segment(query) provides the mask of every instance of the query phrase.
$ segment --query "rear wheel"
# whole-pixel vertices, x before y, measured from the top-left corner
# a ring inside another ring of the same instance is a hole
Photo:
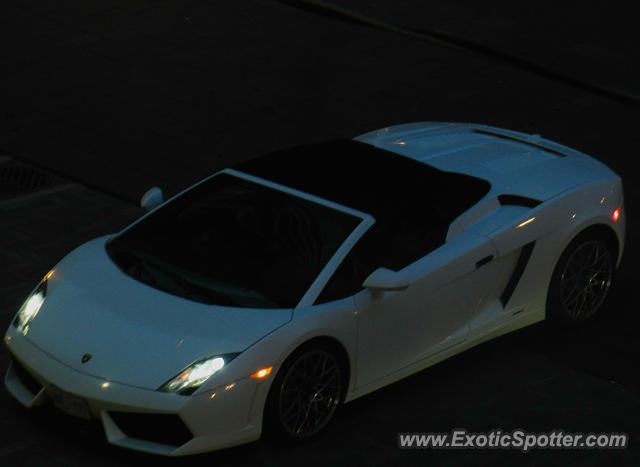
[[[265,426],[267,434],[274,435],[281,440],[300,441],[316,435],[330,422],[342,400],[345,388],[345,373],[338,353],[331,345],[316,344],[305,346],[294,352],[285,362],[274,381],[269,393],[265,410]]]
[[[615,265],[614,250],[605,237],[594,235],[580,235],[570,243],[561,256],[554,271],[549,288],[547,303],[547,316],[556,322],[567,325],[576,325],[585,321],[595,314],[601,307],[607,296],[613,280]]]

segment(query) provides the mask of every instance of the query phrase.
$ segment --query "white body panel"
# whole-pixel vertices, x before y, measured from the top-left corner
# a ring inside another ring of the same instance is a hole
[[[368,385],[385,376],[425,358],[436,351],[462,342],[467,338],[468,326],[474,311],[492,287],[492,279],[474,266],[482,258],[495,255],[495,250],[489,239],[469,234],[463,234],[401,272],[412,283],[408,289],[396,292],[388,292],[379,298],[366,291],[356,295],[358,314],[358,362],[356,376],[357,387]]]
[[[390,127],[359,136],[356,140],[424,162],[442,170],[472,175],[489,181],[493,187],[488,197],[500,194],[516,194],[544,201],[570,188],[601,179],[607,179],[614,175],[605,165],[577,151],[540,137],[481,125],[428,122]],[[555,153],[564,154],[559,158]]]
[[[608,227],[617,240],[619,264],[624,246],[625,228],[622,187],[619,177],[604,165],[579,152],[538,137],[477,125],[426,122],[386,128],[360,136],[357,140],[445,169],[489,180],[492,189],[472,207],[451,223],[445,244],[399,271],[410,283],[408,289],[374,294],[366,289],[350,297],[318,305],[313,302],[344,257],[375,221],[367,214],[231,170],[226,171],[359,216],[363,220],[321,272],[295,309],[248,309],[206,305],[179,298],[144,285],[121,272],[104,252],[105,236],[75,250],[56,266],[44,305],[24,336],[11,325],[4,340],[15,359],[45,387],[50,384],[84,399],[95,417],[101,418],[109,441],[120,446],[167,455],[190,454],[244,443],[260,437],[265,402],[271,384],[281,365],[296,348],[314,338],[330,338],[342,347],[349,364],[347,402],[494,337],[544,319],[547,290],[554,267],[569,242],[584,229],[596,225]],[[192,440],[178,446],[155,443],[127,436],[109,414],[113,411],[177,414],[193,434]],[[238,356],[190,396],[158,392],[159,386],[199,357],[241,351]],[[4,382],[11,393],[27,407],[46,401],[46,388],[34,395],[11,368]],[[531,253],[507,298],[503,296],[527,244]],[[501,203],[498,196],[508,194],[535,199],[534,207]],[[262,380],[248,377],[259,369],[273,366],[273,375]],[[616,207],[623,207],[617,223],[610,216]],[[80,362],[85,352],[94,356],[88,363]]]
[[[102,237],[80,247],[58,264],[49,283],[49,293],[38,318],[31,326],[25,338],[72,368],[102,379],[154,390],[187,365],[203,356],[242,351],[271,331],[289,321],[293,310],[259,310],[205,305],[168,294],[141,283],[121,272],[108,257],[104,246],[106,238]],[[80,359],[86,352],[94,357],[84,365]],[[136,365],[123,365],[118,363],[136,360]]]

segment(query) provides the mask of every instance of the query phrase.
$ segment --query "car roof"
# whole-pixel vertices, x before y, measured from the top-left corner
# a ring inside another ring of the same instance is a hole
[[[321,197],[328,200],[371,214],[379,221],[397,219],[398,215],[417,217],[437,212],[445,232],[450,222],[468,209],[489,192],[491,186],[488,181],[463,174],[442,171],[426,163],[355,140],[342,139],[315,144],[303,145],[274,152],[243,163],[233,168],[240,171]]]

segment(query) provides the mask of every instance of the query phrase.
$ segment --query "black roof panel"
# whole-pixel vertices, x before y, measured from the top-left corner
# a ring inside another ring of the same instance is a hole
[[[234,169],[262,178],[371,214],[379,221],[394,218],[401,213],[417,217],[421,212],[430,213],[437,212],[441,221],[446,224],[447,229],[450,222],[482,198],[490,190],[490,182],[466,175],[442,171],[422,162],[363,143],[353,140],[344,139],[295,147],[271,153],[238,165]]]

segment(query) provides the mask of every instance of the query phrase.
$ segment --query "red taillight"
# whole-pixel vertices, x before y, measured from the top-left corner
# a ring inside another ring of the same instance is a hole
[[[613,212],[611,218],[614,222],[617,222],[620,216],[621,209],[618,206]]]

